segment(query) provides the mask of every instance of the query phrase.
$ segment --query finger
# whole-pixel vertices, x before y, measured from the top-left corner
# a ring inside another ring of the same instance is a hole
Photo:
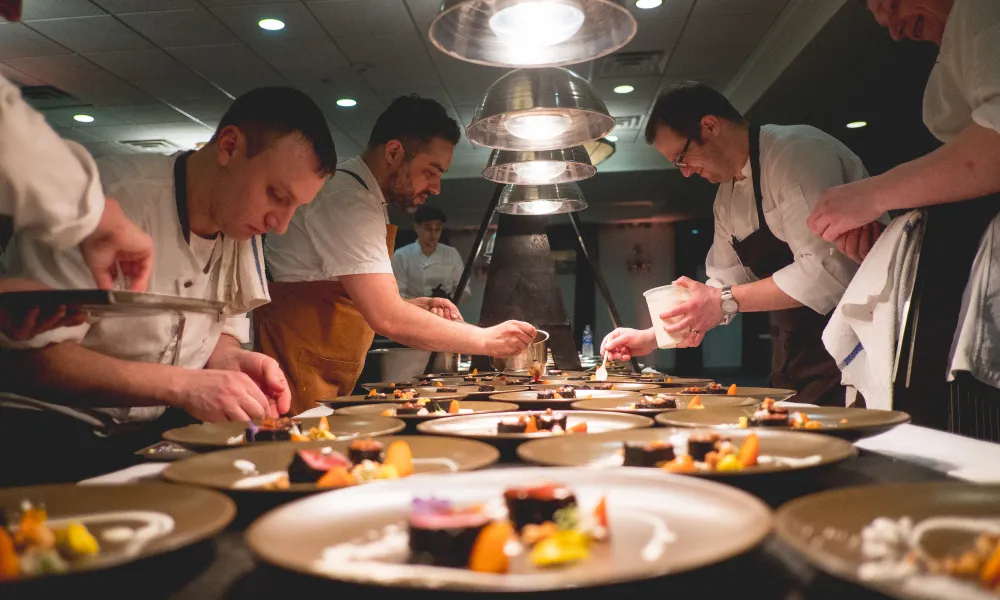
[[[247,394],[240,399],[239,406],[246,415],[252,420],[257,420],[265,418],[267,414],[267,408],[269,404],[266,398],[261,397],[260,399],[249,394]]]
[[[29,310],[26,314],[24,318],[14,332],[13,339],[16,341],[24,341],[33,337],[34,337],[33,333],[37,319],[40,313],[40,308],[36,307]]]
[[[36,326],[34,333],[36,335],[49,331],[58,327],[65,326],[64,320],[67,310],[65,305],[60,305],[59,309],[54,313]]]
[[[223,410],[222,420],[237,421],[245,422],[254,420],[240,405],[226,405]]]
[[[845,240],[846,254],[853,260],[860,262],[858,255],[858,250],[860,239],[859,239],[862,234],[861,228],[848,231],[843,237]]]
[[[145,292],[147,289],[152,267],[153,257],[152,250],[148,255],[141,259],[131,263],[130,276],[131,284],[129,290],[136,292]]]
[[[694,318],[691,317],[680,319],[677,323],[667,324],[664,325],[664,330],[669,333],[674,334],[689,331],[697,328],[694,324]]]
[[[109,269],[107,268],[98,268],[91,271],[98,289],[102,289],[109,290],[114,288],[114,279]]]
[[[269,401],[265,393],[255,381],[248,374],[242,373],[240,375],[243,380],[243,386],[248,400],[256,404],[262,415],[269,403]],[[246,411],[245,403],[241,403],[244,407]]]
[[[877,228],[870,228],[860,237],[858,251],[858,263],[863,262],[866,256],[867,256],[877,239],[878,233]]]
[[[671,284],[681,287],[689,288],[694,282],[689,278],[685,276],[681,276],[681,277],[674,280]]]
[[[835,241],[834,239],[834,244],[839,252],[847,256],[846,236],[839,236]]]

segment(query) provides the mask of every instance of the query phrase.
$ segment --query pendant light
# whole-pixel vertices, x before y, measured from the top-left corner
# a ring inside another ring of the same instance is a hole
[[[545,151],[518,151],[495,150],[491,153],[489,164],[482,174],[487,179],[498,183],[524,185],[529,184],[549,184],[573,182],[588,178],[596,174],[596,169],[591,163],[590,157],[583,146],[576,146],[571,148]]]
[[[496,210],[504,214],[532,216],[568,213],[582,210],[586,208],[587,204],[579,187],[575,182],[543,185],[507,185],[503,190]]]
[[[606,138],[602,138],[586,142],[583,146],[588,153],[591,164],[595,167],[609,158],[616,152],[616,144]]]
[[[568,69],[550,67],[514,70],[501,77],[491,85],[478,108],[466,133],[470,141],[479,145],[502,150],[552,150],[572,147],[603,137],[612,130],[615,124],[604,103],[586,80]]]
[[[637,29],[636,20],[620,0],[443,0],[440,12],[430,25],[429,38],[436,48],[455,58],[483,65],[512,68],[568,65],[595,59],[621,49],[634,37]]]

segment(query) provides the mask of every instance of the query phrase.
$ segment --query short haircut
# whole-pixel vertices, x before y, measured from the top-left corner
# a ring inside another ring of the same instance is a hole
[[[413,94],[396,98],[378,118],[369,138],[368,148],[375,148],[395,139],[403,143],[409,157],[425,147],[435,138],[440,138],[456,146],[461,137],[461,131],[456,121],[449,116],[445,108],[436,101]]]
[[[447,223],[447,218],[444,212],[437,207],[424,204],[417,209],[414,216],[414,221],[418,224],[430,221],[440,221],[443,223]]]
[[[298,134],[310,144],[318,162],[316,172],[323,175],[330,175],[336,169],[337,157],[334,142],[326,119],[318,105],[303,92],[289,87],[264,87],[252,90],[237,98],[223,116],[211,141],[216,141],[223,128],[230,125],[237,127],[246,138],[248,158],[252,158],[264,150],[277,139],[293,133]]]
[[[645,137],[647,143],[652,145],[660,127],[667,126],[682,136],[701,143],[701,119],[708,114],[739,124],[745,124],[746,120],[736,109],[723,94],[705,84],[694,81],[686,81],[669,86],[656,100],[646,126]]]

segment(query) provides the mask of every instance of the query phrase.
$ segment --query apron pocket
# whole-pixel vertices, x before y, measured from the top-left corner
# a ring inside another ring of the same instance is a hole
[[[360,373],[361,365],[358,361],[341,361],[321,357],[302,349],[297,362],[298,375],[297,379],[299,400],[313,406],[317,400],[351,394],[352,389],[343,389],[353,385]]]

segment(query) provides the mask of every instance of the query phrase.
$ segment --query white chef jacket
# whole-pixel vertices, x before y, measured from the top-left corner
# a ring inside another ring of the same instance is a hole
[[[265,241],[265,256],[270,273],[275,282],[336,281],[343,275],[372,274],[392,274],[393,270],[386,243],[386,226],[389,222],[385,199],[374,176],[360,157],[352,157],[338,164],[338,168],[355,173],[366,182],[367,190],[348,174],[339,172],[327,182],[311,203],[297,209],[284,235],[268,234]]]
[[[456,289],[464,269],[464,264],[457,250],[453,247],[439,243],[431,256],[426,256],[421,249],[418,241],[396,250],[392,258],[392,265],[402,298],[430,297],[436,287],[440,285],[451,295]]]
[[[15,231],[24,231],[53,246],[64,248],[75,246],[96,229],[104,208],[104,196],[101,191],[97,168],[89,153],[81,145],[60,138],[46,123],[43,116],[31,108],[22,98],[18,87],[0,75],[0,214],[13,216]]]
[[[823,315],[835,308],[859,265],[837,250],[836,246],[811,233],[805,223],[821,193],[831,187],[863,179],[868,175],[860,159],[838,140],[814,127],[765,125],[761,127],[760,154],[762,206],[766,223],[776,238],[789,244],[795,262],[772,274],[775,284],[790,297]],[[708,284],[718,287],[746,283],[756,280],[749,269],[744,270],[731,243],[732,237],[743,240],[759,228],[749,158],[742,171],[745,179],[720,184],[714,204],[715,236],[706,260]]]
[[[972,123],[1000,132],[1000,0],[955,0],[944,31],[937,62],[932,71],[925,91],[923,108],[924,122],[932,133],[943,142],[949,142]],[[1000,387],[1000,260],[1000,217],[996,217],[984,233],[964,295],[958,328],[952,347],[952,362],[949,380],[958,371],[968,371],[976,378],[994,387]]]
[[[174,189],[174,156],[150,155],[108,156],[97,161],[106,194],[117,199],[127,217],[150,236],[154,244],[155,259],[149,281],[148,292],[203,299],[211,298],[219,271],[214,264],[221,259],[221,243],[191,234],[189,244],[185,239],[178,213]],[[233,336],[242,343],[249,343],[249,319],[245,314],[221,318],[208,314],[185,313],[127,317],[100,318],[79,326],[52,330],[25,342],[5,342],[16,347],[42,347],[50,343],[72,340],[92,350],[124,360],[168,364],[194,369],[203,368],[223,333]],[[28,236],[15,234],[3,263],[6,276],[30,278],[59,289],[94,288],[93,278],[77,248],[58,251]],[[108,409],[116,418],[134,420],[152,419],[162,414],[164,407]]]

